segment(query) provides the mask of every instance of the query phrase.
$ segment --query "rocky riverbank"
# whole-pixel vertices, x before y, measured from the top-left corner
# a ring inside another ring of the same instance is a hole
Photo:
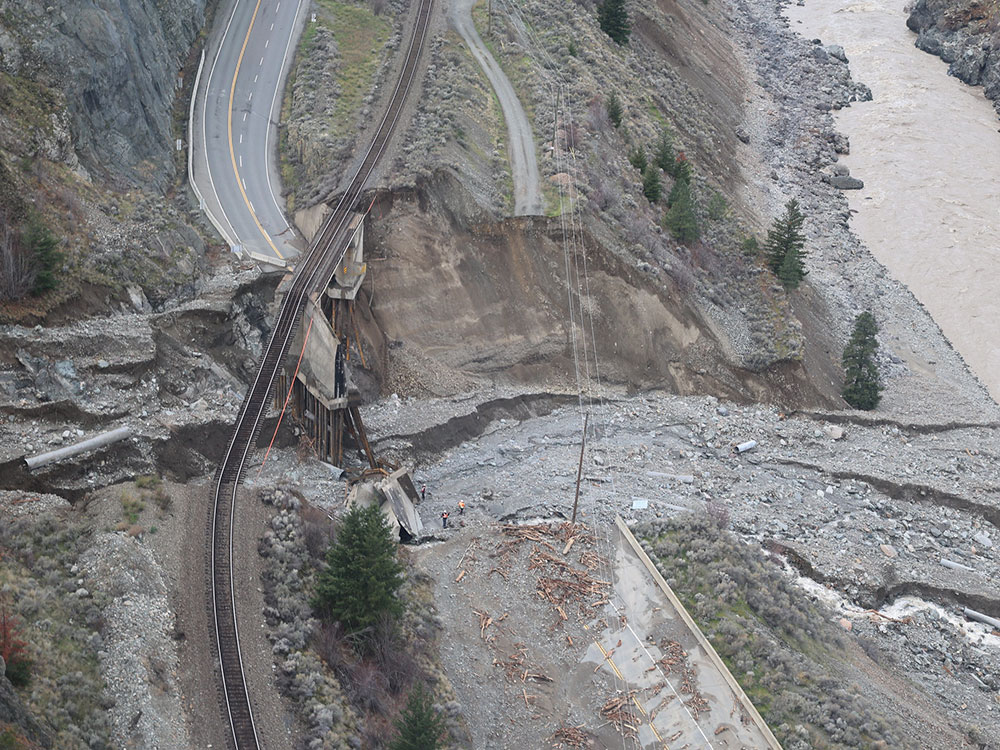
[[[939,57],[949,65],[949,73],[971,86],[983,86],[983,92],[1000,114],[1000,42],[996,32],[1000,26],[1000,12],[995,5],[967,0],[917,0],[911,7],[906,23],[909,29],[917,34],[916,45],[919,49]]]

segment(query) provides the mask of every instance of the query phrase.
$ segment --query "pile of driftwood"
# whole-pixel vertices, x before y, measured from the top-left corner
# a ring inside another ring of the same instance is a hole
[[[684,703],[697,721],[701,713],[710,710],[709,705],[697,688],[697,676],[695,670],[688,662],[686,653],[678,642],[662,639],[659,645],[663,655],[658,662],[666,675],[676,672],[682,677],[678,692],[692,696]]]
[[[627,737],[637,737],[639,722],[633,708],[633,697],[635,690],[609,698],[601,708],[601,715],[613,723],[620,733]]]
[[[589,743],[590,739],[588,735],[578,727],[561,726],[551,738],[555,748],[564,747],[569,747],[579,749],[586,747]]]

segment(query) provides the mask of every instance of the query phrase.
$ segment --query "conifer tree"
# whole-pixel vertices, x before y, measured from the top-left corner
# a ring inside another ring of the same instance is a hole
[[[624,0],[603,0],[598,9],[598,18],[601,29],[614,41],[622,46],[628,42],[630,34],[630,24]]]
[[[61,266],[65,255],[57,250],[58,240],[42,222],[38,216],[31,215],[23,232],[22,239],[23,244],[32,259],[32,264],[36,271],[35,280],[31,291],[35,296],[56,288],[58,284],[57,271]]]
[[[685,244],[697,240],[699,235],[699,229],[689,182],[685,180],[677,179],[669,197],[669,208],[665,217],[665,225],[677,241]]]
[[[671,174],[678,181],[685,181],[690,183],[692,176],[692,168],[690,162],[686,159],[686,154],[682,151],[676,157]]]
[[[390,750],[436,750],[443,747],[441,738],[445,730],[445,719],[434,709],[432,696],[418,683],[410,693],[407,704],[396,723],[398,734],[390,745]]]
[[[846,402],[857,409],[872,410],[879,404],[882,386],[875,359],[878,348],[876,336],[878,327],[873,315],[866,311],[857,316],[851,337],[843,353],[842,362],[845,369],[845,381],[842,394]]]
[[[785,254],[777,273],[778,277],[785,289],[796,289],[806,273],[799,253],[790,251]]]
[[[641,173],[645,173],[648,165],[648,160],[645,150],[640,146],[629,154],[629,160],[633,167]]]
[[[674,150],[672,137],[668,129],[665,128],[661,133],[656,149],[655,162],[657,166],[671,176],[675,176],[676,157]]]
[[[349,632],[356,633],[374,625],[384,613],[394,616],[401,614],[402,606],[396,593],[402,582],[403,569],[396,559],[397,542],[393,539],[390,527],[378,506],[373,504],[365,507],[353,506],[341,522],[336,541],[328,549],[325,567],[318,576],[313,605],[319,616],[328,621],[340,621]]]
[[[805,238],[802,230],[804,216],[799,209],[797,201],[793,199],[786,204],[784,215],[775,220],[774,224],[769,231],[764,246],[764,252],[769,268],[780,277],[782,267],[785,263],[786,256],[791,254],[796,257],[788,263],[788,268],[798,269],[801,273],[791,288],[794,288],[805,274],[804,261]]]
[[[648,165],[645,170],[643,177],[643,194],[651,203],[655,203],[660,199],[662,192],[662,186],[659,169],[654,165]]]
[[[608,116],[612,123],[616,128],[620,127],[622,123],[623,113],[623,108],[620,100],[616,92],[612,91],[608,96],[606,100],[606,108]]]

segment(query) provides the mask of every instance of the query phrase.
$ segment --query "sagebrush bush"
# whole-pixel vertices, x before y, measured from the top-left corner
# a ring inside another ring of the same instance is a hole
[[[742,543],[721,524],[718,510],[711,515],[692,515],[640,527],[638,534],[649,548],[651,558],[694,617],[786,749],[828,748],[841,750],[875,746],[879,742],[900,746],[893,725],[885,718],[874,712],[856,684],[844,688],[842,675],[832,673],[829,664],[836,663],[847,644],[843,632],[830,622],[831,614],[807,598],[772,559],[756,548]]]

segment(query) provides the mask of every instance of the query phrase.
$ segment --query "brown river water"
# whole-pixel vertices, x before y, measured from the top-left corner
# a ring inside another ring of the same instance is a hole
[[[804,36],[845,47],[853,78],[871,87],[874,101],[852,105],[836,114],[837,128],[850,138],[851,154],[840,159],[866,187],[848,193],[854,231],[892,275],[907,285],[928,310],[956,349],[987,387],[995,400],[1000,400],[1000,138],[998,114],[980,92],[947,75],[946,63],[914,47],[915,35],[905,27],[904,0],[806,0],[805,6],[790,6],[787,12],[793,29]]]

